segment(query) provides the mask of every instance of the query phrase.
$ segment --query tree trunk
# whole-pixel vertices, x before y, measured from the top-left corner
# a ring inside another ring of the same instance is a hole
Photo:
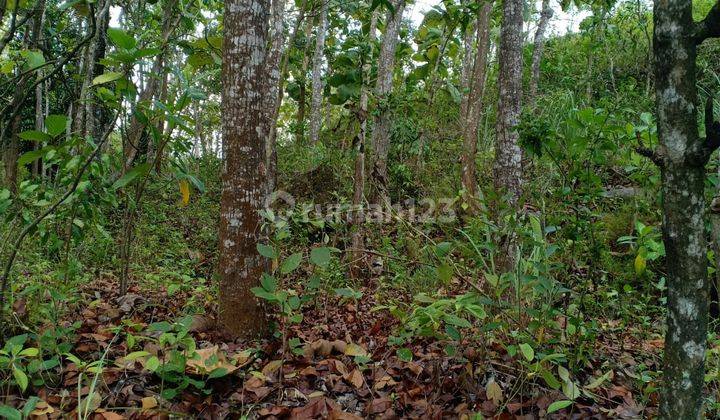
[[[167,54],[168,43],[172,35],[178,26],[179,21],[182,15],[178,10],[177,4],[177,0],[173,0],[165,6],[164,10],[161,45],[161,51],[155,58],[151,72],[146,85],[139,97],[136,107],[145,107],[150,106],[152,101],[158,93],[158,88],[162,85],[159,76],[163,73],[165,55]],[[131,118],[125,141],[125,165],[124,170],[130,169],[133,165],[137,157],[140,150],[143,137],[146,136],[147,123],[146,120],[138,118],[135,113],[143,111],[136,109]]]
[[[510,206],[517,204],[522,190],[521,179],[522,181],[521,150],[518,144],[519,136],[518,128],[521,110],[522,78],[522,32],[523,20],[522,16],[523,6],[522,0],[504,0],[503,7],[503,16],[500,39],[498,81],[499,97],[497,114],[494,175],[494,182],[496,190],[501,193],[507,193]]]
[[[303,51],[303,57],[301,69],[301,74],[297,82],[299,85],[299,91],[296,115],[296,141],[300,143],[304,141],[304,130],[307,96],[307,74],[309,63],[309,57],[306,45]],[[312,28],[311,21],[307,20],[305,28],[305,38],[307,41],[310,37]]]
[[[367,130],[369,91],[370,87],[368,82],[370,77],[374,56],[375,34],[377,26],[377,9],[372,12],[368,36],[368,44],[370,48],[368,55],[368,61],[363,64],[363,83],[360,98],[360,108],[359,112],[360,130],[357,141],[353,182],[353,193],[351,225],[352,235],[351,234],[352,247],[351,260],[349,266],[350,278],[358,278],[359,264],[363,256],[364,237],[360,227],[364,220],[364,213],[363,209],[365,202],[364,198],[365,182],[365,151],[367,135]]]
[[[477,49],[475,56],[470,79],[470,90],[467,95],[467,103],[465,113],[463,117],[463,153],[461,159],[461,179],[467,202],[469,206],[469,211],[472,215],[478,209],[477,194],[476,166],[475,161],[477,150],[478,133],[481,110],[485,87],[487,60],[489,48],[489,36],[490,14],[492,10],[492,3],[486,2],[482,7],[475,26],[477,31],[476,39]],[[466,53],[472,56],[472,49]]]
[[[270,0],[227,0],[225,4],[224,31],[222,116],[223,136],[223,157],[219,260],[220,280],[220,296],[219,303],[220,321],[230,333],[240,337],[254,337],[265,333],[267,324],[264,307],[251,292],[251,288],[259,285],[266,264],[256,249],[261,221],[260,214],[266,173],[265,166],[265,145],[272,126],[265,106],[272,91],[270,84],[267,63],[268,59]]]
[[[372,142],[374,158],[371,176],[373,189],[373,202],[385,204],[389,199],[388,188],[387,161],[389,148],[391,121],[391,114],[388,103],[393,85],[393,74],[396,49],[401,21],[405,6],[405,0],[394,0],[393,5],[393,10],[387,13],[385,30],[379,58],[375,93],[378,109],[373,119]]]
[[[477,26],[476,20],[472,20],[463,37],[463,40],[465,55],[463,56],[460,79],[460,85],[462,94],[460,109],[460,118],[464,119],[467,114],[467,110],[470,93],[470,80],[472,75],[474,63],[474,43],[476,42]]]
[[[545,42],[545,33],[550,20],[553,15],[553,11],[549,4],[550,0],[543,0],[542,3],[540,17],[537,30],[535,34],[531,68],[531,77],[529,87],[529,101],[533,101],[536,95],[540,76],[540,68]]]
[[[284,29],[284,18],[285,0],[272,0],[272,10],[270,26],[270,33],[271,44],[267,63],[270,80],[271,92],[267,99],[266,111],[268,114],[267,118],[271,121],[271,128],[265,146],[265,165],[266,169],[265,196],[267,196],[275,190],[277,179],[276,169],[277,165],[276,137],[279,108],[281,104],[285,71],[283,67],[286,63],[283,48],[285,38]],[[294,42],[297,31],[296,27],[290,41]]]
[[[663,207],[663,236],[666,252],[667,287],[667,326],[664,355],[664,377],[665,385],[660,408],[660,419],[698,419],[702,417],[704,370],[708,313],[707,250],[704,222],[705,201],[704,196],[705,167],[710,155],[720,142],[720,124],[713,122],[712,102],[708,101],[706,120],[707,139],[700,138],[697,125],[696,51],[698,44],[708,37],[720,35],[720,2],[703,23],[693,24],[692,2],[688,0],[655,1],[653,42],[655,57],[655,78],[657,122],[660,146],[654,157],[661,167]]]
[[[322,120],[322,104],[323,92],[322,69],[324,54],[324,49],[327,26],[328,0],[323,0],[321,8],[320,19],[316,32],[316,44],[313,58],[312,81],[312,96],[310,122],[310,143],[314,144],[318,143]]]

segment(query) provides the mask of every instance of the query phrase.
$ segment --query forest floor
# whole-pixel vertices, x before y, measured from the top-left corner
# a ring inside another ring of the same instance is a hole
[[[67,415],[98,419],[139,419],[178,416],[198,418],[320,418],[343,419],[366,418],[475,418],[492,417],[504,419],[544,417],[553,402],[552,418],[614,418],[653,417],[657,411],[658,394],[641,379],[644,371],[658,371],[663,342],[658,333],[623,327],[611,320],[596,320],[603,326],[585,365],[562,390],[550,388],[520,355],[510,356],[495,335],[486,341],[461,341],[458,346],[463,353],[448,357],[441,341],[417,339],[407,346],[413,353],[401,355],[387,342],[398,322],[377,300],[373,286],[363,287],[363,299],[349,302],[333,295],[319,295],[318,305],[305,308],[303,322],[284,329],[288,337],[295,337],[295,352],[288,351],[283,362],[281,337],[259,341],[230,341],[215,328],[213,303],[208,302],[205,316],[195,316],[185,330],[171,329],[190,299],[202,299],[187,291],[142,293],[148,288],[134,287],[126,297],[118,299],[115,280],[98,280],[82,288],[80,302],[92,302],[86,306],[76,306],[60,325],[79,324],[71,352],[80,359],[55,368],[39,389],[33,414],[39,418],[59,418]],[[172,349],[182,351],[182,338],[189,333],[197,344],[197,356],[186,364],[184,372],[169,372],[161,380],[157,372],[170,366]],[[10,398],[10,405],[20,408],[25,403],[18,395]],[[18,320],[24,316],[22,300],[15,303]],[[87,361],[99,361],[101,370],[96,369]],[[578,396],[571,405],[567,394]],[[482,325],[477,326],[478,336],[482,336]],[[399,301],[410,297],[395,296]]]

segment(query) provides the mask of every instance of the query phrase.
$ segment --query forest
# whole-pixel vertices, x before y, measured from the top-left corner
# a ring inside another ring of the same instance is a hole
[[[15,419],[437,419],[720,418],[720,154],[720,0],[161,0],[0,0],[0,418]]]

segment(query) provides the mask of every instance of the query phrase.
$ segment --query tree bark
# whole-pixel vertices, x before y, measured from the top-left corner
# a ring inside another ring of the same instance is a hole
[[[523,4],[522,0],[504,0],[503,7],[503,16],[500,39],[498,80],[499,98],[497,114],[494,174],[494,181],[495,187],[499,192],[508,194],[509,203],[512,207],[517,203],[522,191],[522,179],[521,150],[518,144],[519,137],[518,126],[520,121],[522,86],[522,32],[523,20],[522,16]]]
[[[314,144],[318,143],[322,120],[322,104],[323,92],[322,69],[324,54],[324,47],[327,28],[328,0],[322,0],[320,19],[316,33],[316,44],[313,58],[312,81],[312,93],[310,123],[310,143]]]
[[[712,101],[706,109],[706,139],[700,138],[697,123],[697,109],[696,66],[697,46],[704,38],[696,38],[691,0],[657,0],[654,6],[654,25],[653,44],[655,57],[655,80],[657,121],[660,146],[654,157],[661,169],[663,208],[663,236],[666,252],[667,288],[667,327],[664,356],[664,387],[660,409],[660,419],[698,419],[702,417],[704,369],[708,315],[707,248],[704,223],[705,200],[704,196],[705,166],[712,152],[720,142],[720,123],[713,122]],[[714,21],[714,25],[720,26],[719,18]]]
[[[265,106],[272,93],[267,66],[268,59],[270,0],[229,0],[225,2],[223,68],[222,72],[223,90],[222,100],[223,156],[219,262],[220,278],[219,320],[231,334],[241,337],[254,337],[265,333],[267,324],[264,308],[250,290],[258,285],[265,266],[264,261],[256,249],[261,221],[260,215],[266,173],[265,162],[265,145],[272,126]]]
[[[540,66],[544,49],[545,41],[545,33],[550,20],[553,15],[553,11],[549,4],[550,0],[543,0],[542,3],[540,17],[534,40],[534,47],[532,56],[531,73],[531,77],[529,87],[529,101],[532,101],[536,97],[540,74]]]
[[[476,165],[475,161],[477,150],[478,133],[481,109],[484,95],[489,44],[490,14],[492,10],[492,2],[485,2],[481,9],[475,26],[477,33],[476,38],[477,50],[473,61],[472,72],[470,79],[470,90],[467,95],[466,108],[463,117],[463,153],[461,157],[461,182],[466,195],[465,199],[469,206],[468,210],[473,215],[478,208],[477,192]],[[472,56],[472,50],[466,53]]]
[[[373,166],[371,176],[373,188],[373,202],[385,204],[389,199],[388,186],[387,161],[390,141],[391,113],[388,102],[393,85],[393,74],[395,59],[395,53],[397,45],[400,26],[405,6],[405,0],[395,0],[392,5],[394,10],[388,11],[386,19],[386,26],[380,53],[377,74],[375,93],[378,109],[373,119],[373,128],[371,138],[374,155]]]

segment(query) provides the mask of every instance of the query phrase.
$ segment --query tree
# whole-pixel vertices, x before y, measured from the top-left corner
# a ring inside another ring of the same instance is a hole
[[[371,138],[374,155],[373,166],[371,176],[375,203],[385,203],[388,199],[388,185],[387,162],[390,137],[391,115],[388,102],[392,89],[396,47],[398,42],[399,31],[405,4],[405,0],[395,0],[392,4],[392,8],[388,12],[386,18],[386,25],[379,57],[375,94],[378,108],[373,119],[372,133]]]
[[[328,0],[321,0],[322,2],[318,26],[316,32],[316,44],[313,58],[312,81],[312,93],[310,123],[310,143],[314,144],[318,142],[322,119],[322,105],[323,91],[322,68],[324,53],[325,40],[327,29]]]
[[[494,175],[494,184],[497,191],[508,194],[510,206],[516,204],[521,194],[522,166],[522,157],[521,150],[518,144],[519,136],[518,128],[521,110],[522,78],[522,50],[523,2],[519,0],[504,0],[503,4],[501,32],[499,50],[499,59],[498,82],[499,98],[497,112]]]
[[[660,145],[657,151],[638,149],[641,153],[653,159],[660,166],[662,182],[663,234],[667,258],[667,326],[664,356],[664,374],[665,384],[659,417],[667,419],[696,419],[702,416],[704,369],[708,315],[707,249],[704,221],[705,201],[704,197],[705,167],[711,154],[720,144],[720,124],[713,119],[712,99],[708,100],[705,116],[706,138],[700,138],[697,122],[696,58],[698,45],[708,38],[720,36],[720,1],[703,21],[695,23],[692,16],[692,2],[688,0],[669,0],[655,3],[653,44],[655,57],[656,103],[658,133]]]
[[[265,144],[271,129],[270,113],[264,108],[272,92],[267,63],[268,59],[270,0],[230,0],[225,2],[223,58],[222,80],[223,84],[222,97],[223,113],[222,117],[223,153],[221,212],[219,243],[220,300],[219,305],[220,321],[230,333],[242,337],[256,336],[265,332],[267,323],[264,309],[251,292],[251,288],[259,285],[265,265],[257,250],[258,238],[261,220],[260,215],[265,187]]]
[[[363,83],[361,89],[359,104],[359,110],[360,128],[355,148],[355,161],[353,181],[353,211],[351,221],[352,231],[352,248],[350,270],[351,277],[357,277],[357,262],[361,260],[364,246],[364,238],[359,226],[363,221],[364,213],[360,210],[364,203],[365,181],[365,151],[368,127],[368,111],[369,91],[370,87],[368,83],[372,67],[371,62],[374,57],[373,53],[375,44],[378,15],[377,8],[371,14],[367,37],[368,53],[368,62],[363,63]]]
[[[541,8],[540,17],[534,40],[534,47],[532,57],[530,82],[528,92],[529,99],[531,102],[536,95],[540,76],[540,65],[543,53],[545,41],[545,33],[549,22],[553,15],[553,10],[550,6],[550,0],[543,0]]]
[[[469,92],[463,100],[464,106],[461,107],[463,126],[463,153],[461,157],[461,182],[470,206],[469,209],[472,213],[477,207],[477,186],[475,157],[476,159],[479,122],[486,81],[487,59],[490,44],[489,31],[492,2],[488,1],[482,5],[475,26],[477,47],[472,64],[468,82]],[[472,49],[465,52],[472,57]]]

